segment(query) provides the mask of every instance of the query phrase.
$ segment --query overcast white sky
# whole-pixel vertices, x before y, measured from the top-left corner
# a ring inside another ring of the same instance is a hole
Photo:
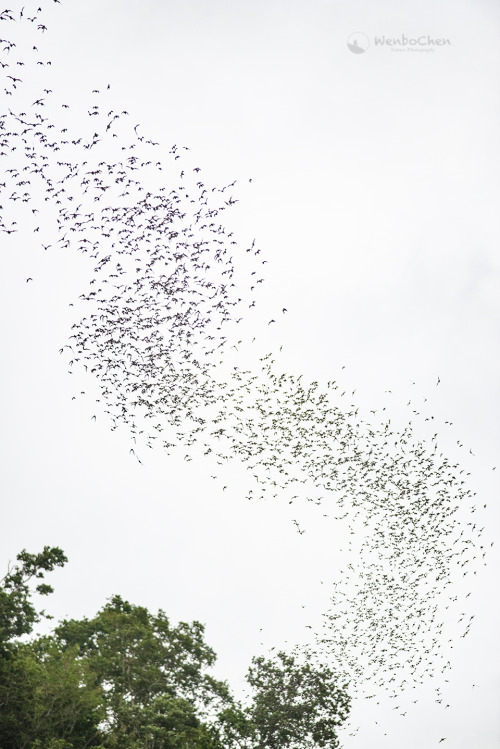
[[[109,85],[110,108],[122,108],[159,144],[159,159],[174,143],[188,146],[207,183],[225,184],[237,178],[239,202],[228,222],[244,243],[256,238],[268,263],[259,316],[244,331],[257,336],[262,352],[282,348],[282,367],[315,380],[336,378],[355,393],[361,408],[386,408],[395,420],[407,418],[406,403],[411,396],[439,421],[453,421],[453,436],[444,438],[449,454],[468,470],[489,539],[500,541],[497,464],[500,441],[499,397],[500,199],[499,5],[492,2],[387,2],[168,0],[93,0],[58,5],[45,1],[48,31],[40,41],[52,61],[50,87],[72,106],[91,99],[91,90]],[[92,386],[69,375],[58,350],[66,341],[72,320],[68,305],[81,291],[82,260],[56,249],[45,254],[32,234],[22,237],[3,235],[0,286],[3,363],[1,377],[2,442],[0,560],[4,568],[22,547],[34,552],[46,544],[62,546],[70,560],[66,568],[52,575],[56,591],[47,607],[56,617],[92,615],[114,592],[177,619],[204,621],[208,641],[219,655],[219,673],[239,688],[251,657],[272,647],[305,642],[328,605],[328,587],[342,564],[343,531],[303,509],[306,534],[298,535],[283,504],[246,501],[243,474],[234,465],[230,491],[224,491],[206,463],[195,466],[153,450],[136,462],[126,433],[113,432],[90,398],[71,401],[73,394]],[[469,599],[475,623],[469,636],[456,642],[445,705],[436,704],[432,684],[425,685],[404,718],[395,715],[391,702],[355,704],[352,716],[359,733],[343,738],[347,749],[417,749],[435,746],[443,736],[449,749],[496,749],[500,744],[500,610],[498,602],[499,552],[495,545]],[[403,37],[449,38],[450,44],[419,54],[375,44],[375,37]],[[354,32],[364,34],[370,45],[364,54],[350,53],[346,39]],[[269,329],[266,313],[277,305],[289,311]],[[456,449],[457,439],[473,451]]]

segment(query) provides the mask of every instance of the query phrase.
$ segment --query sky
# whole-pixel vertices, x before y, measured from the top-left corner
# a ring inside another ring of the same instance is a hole
[[[498,204],[500,182],[499,7],[493,2],[292,2],[166,1],[91,0],[78,4],[42,2],[47,32],[39,33],[39,45],[53,65],[36,70],[39,80],[67,104],[69,122],[77,128],[80,109],[89,109],[97,88],[111,110],[123,110],[156,145],[156,158],[166,160],[173,144],[189,147],[184,156],[211,185],[235,184],[238,202],[223,219],[244,247],[255,238],[267,263],[256,311],[250,310],[234,335],[256,343],[241,346],[241,360],[272,351],[281,369],[314,381],[337,380],[363,412],[378,411],[402,425],[409,419],[408,401],[434,421],[444,450],[468,472],[489,552],[467,599],[474,621],[467,638],[452,629],[453,649],[442,703],[437,703],[433,678],[420,686],[402,718],[381,689],[377,700],[358,699],[353,703],[352,726],[340,735],[346,749],[436,746],[442,737],[452,749],[496,749],[500,744],[500,608],[498,604],[500,513],[498,506],[499,403],[500,235]],[[26,230],[1,237],[4,271],[0,276],[3,366],[1,377],[2,441],[0,562],[4,568],[23,547],[34,552],[48,544],[63,547],[70,563],[50,576],[56,591],[45,606],[57,618],[91,616],[113,593],[179,620],[205,622],[207,640],[218,654],[217,673],[240,690],[252,656],[309,641],[329,606],[332,585],[345,563],[348,529],[305,503],[296,508],[280,498],[248,501],[249,472],[233,460],[216,480],[209,460],[186,461],[157,447],[134,456],[126,429],[114,430],[95,397],[95,383],[82,372],[71,374],[60,351],[70,336],[76,302],[91,271],[86,257],[59,246],[44,252],[39,236]],[[43,217],[40,224],[48,243],[52,224]],[[354,54],[347,45],[354,38],[366,51]],[[425,415],[413,428],[426,439]],[[165,184],[173,184],[173,171],[165,170]],[[408,40],[449,40],[441,45]],[[1,112],[12,104],[6,94]]]

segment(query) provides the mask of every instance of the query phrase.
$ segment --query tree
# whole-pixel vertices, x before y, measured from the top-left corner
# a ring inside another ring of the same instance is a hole
[[[31,554],[24,550],[17,555],[17,560],[22,563],[9,570],[0,581],[0,652],[4,653],[12,647],[12,639],[31,632],[34,624],[47,614],[43,611],[37,612],[31,600],[32,592],[29,585],[32,580],[39,580],[44,578],[46,572],[50,572],[57,566],[64,566],[68,559],[60,548],[45,546],[42,552],[35,554]],[[34,589],[41,595],[47,595],[53,592],[53,587],[44,583],[39,583]]]
[[[246,679],[254,690],[253,702],[248,710],[254,749],[303,749],[315,747],[327,747],[333,749],[339,746],[337,729],[346,719],[349,713],[350,701],[344,686],[339,687],[334,673],[326,666],[314,666],[309,662],[299,664],[294,656],[280,651],[274,659],[254,658]]]
[[[45,546],[39,554],[32,554],[23,549],[17,556],[18,566],[10,567],[0,583],[0,749],[77,749],[94,746],[99,735],[98,726],[104,716],[101,696],[86,663],[80,658],[77,648],[63,650],[52,637],[43,637],[29,643],[18,642],[20,637],[31,633],[34,625],[44,616],[49,618],[44,611],[37,611],[32,601],[33,592],[46,596],[54,590],[43,581],[45,574],[66,563],[67,559],[61,548]]]
[[[121,749],[125,747],[129,749],[225,749],[225,745],[219,739],[219,733],[215,726],[202,721],[192,702],[167,693],[155,697],[148,705],[123,705],[120,712],[120,727],[111,727],[103,738],[102,749]]]
[[[350,702],[344,687],[337,687],[334,673],[325,666],[315,667],[309,662],[300,664],[294,656],[280,652],[275,659],[254,658],[247,679],[254,692],[250,704],[244,708],[234,699],[226,682],[215,679],[209,672],[217,657],[204,640],[204,626],[198,622],[172,624],[161,609],[156,615],[115,595],[92,619],[61,621],[52,634],[23,643],[15,639],[30,632],[44,612],[37,612],[31,600],[30,580],[44,578],[44,573],[67,561],[61,549],[46,547],[38,556],[22,551],[17,558],[22,564],[9,571],[0,583],[0,749],[224,749],[334,749],[338,747],[337,728],[347,717]],[[35,589],[43,595],[52,592],[51,587],[41,582]]]
[[[81,749],[98,746],[100,734],[99,725],[105,716],[102,696],[85,661],[79,658],[77,648],[63,650],[52,637],[44,637],[27,644],[21,644],[6,658],[0,659],[0,749]]]
[[[227,684],[213,678],[206,671],[216,660],[215,652],[204,643],[204,626],[198,622],[171,625],[163,610],[154,615],[143,607],[133,605],[115,595],[93,619],[63,621],[56,629],[54,635],[63,648],[77,647],[81,658],[85,658],[102,693],[106,709],[103,746],[120,749],[150,748],[159,749],[176,749],[182,747],[210,748],[220,746],[215,724],[217,712],[232,701]]]

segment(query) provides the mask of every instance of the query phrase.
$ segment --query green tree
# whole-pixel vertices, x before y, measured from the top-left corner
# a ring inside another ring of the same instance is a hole
[[[9,569],[5,576],[0,581],[0,654],[11,648],[12,639],[31,632],[35,623],[40,621],[41,617],[46,615],[44,611],[37,612],[32,602],[33,591],[29,584],[44,578],[46,572],[50,572],[57,566],[64,566],[68,559],[60,548],[45,546],[42,552],[35,554],[31,554],[24,550],[17,555],[17,560],[21,564]],[[35,587],[35,591],[41,595],[47,595],[53,592],[53,587],[44,583],[38,583]]]
[[[32,599],[33,594],[47,595],[53,592],[52,587],[43,581],[45,574],[66,563],[67,559],[61,548],[46,546],[40,553],[32,554],[23,549],[17,556],[17,565],[10,567],[0,582],[0,749],[77,749],[94,746],[99,734],[97,727],[104,716],[101,693],[95,686],[95,681],[86,664],[80,657],[77,648],[64,650],[52,637],[41,638],[30,643],[19,642],[20,637],[31,633],[35,624],[44,616],[49,618],[44,611],[37,611]]]
[[[122,706],[120,712],[120,727],[111,727],[104,736],[102,746],[108,749],[120,749],[125,746],[129,749],[223,749],[226,745],[221,742],[218,730],[214,725],[201,720],[192,702],[164,692],[145,706],[132,705]]]
[[[62,647],[77,647],[81,658],[85,658],[105,701],[106,717],[103,733],[103,746],[124,749],[148,748],[175,749],[182,746],[204,749],[219,746],[216,716],[232,699],[226,683],[217,680],[205,672],[216,660],[215,652],[204,643],[204,627],[198,622],[171,625],[163,610],[154,615],[143,607],[133,605],[115,595],[93,619],[63,621],[55,630],[55,636]]]
[[[311,749],[316,746],[334,749],[339,746],[337,729],[348,717],[350,702],[344,686],[338,686],[335,674],[326,666],[313,666],[310,662],[300,663],[293,656],[280,651],[274,659],[254,658],[246,679],[254,690],[253,701],[247,711],[249,721],[246,730],[250,732],[253,748],[258,749]]]
[[[98,746],[100,733],[98,727],[105,715],[102,696],[85,661],[79,657],[77,648],[63,650],[52,637],[44,637],[27,644],[20,644],[6,658],[0,659],[0,749],[81,749]]]
[[[37,612],[31,600],[33,583],[43,578],[45,573],[67,561],[61,549],[47,547],[37,556],[22,551],[17,557],[18,563],[0,582],[0,749],[234,749],[337,749],[337,729],[349,713],[349,700],[344,687],[337,686],[335,675],[327,667],[298,662],[297,657],[280,652],[274,659],[254,658],[246,679],[254,691],[250,704],[243,708],[232,696],[226,683],[216,679],[208,672],[216,660],[215,652],[204,642],[204,626],[198,622],[171,624],[163,610],[154,615],[145,608],[133,605],[116,595],[91,619],[61,621],[50,636],[40,637],[29,642],[19,642],[19,636],[30,633],[44,612]],[[34,586],[41,595],[53,592],[44,582]]]

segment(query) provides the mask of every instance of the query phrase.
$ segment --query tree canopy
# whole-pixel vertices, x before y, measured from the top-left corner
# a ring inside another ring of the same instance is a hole
[[[338,685],[334,674],[327,667],[298,662],[296,656],[280,652],[274,659],[254,658],[246,679],[253,692],[245,705],[236,699],[227,683],[209,673],[217,656],[204,640],[204,625],[197,621],[172,624],[162,609],[154,614],[115,595],[93,617],[60,621],[51,634],[24,641],[44,612],[35,611],[30,583],[68,561],[61,549],[47,547],[38,555],[21,552],[16,559],[22,564],[10,569],[0,582],[0,749],[256,749],[305,749],[338,747],[337,730],[349,713],[349,698],[344,687]],[[41,582],[34,589],[46,596],[53,588]]]
[[[254,658],[246,679],[254,691],[254,699],[250,712],[254,726],[257,749],[302,749],[308,747],[327,747],[331,749],[338,746],[337,729],[347,718],[350,703],[345,688],[337,686],[335,674],[326,666],[314,666],[309,663],[298,663],[293,655],[280,651],[274,659]]]
[[[68,561],[61,548],[45,546],[42,552],[35,554],[31,554],[24,550],[17,555],[18,566],[10,567],[0,582],[0,650],[7,648],[11,639],[31,632],[35,623],[39,621],[42,616],[46,616],[44,611],[37,612],[32,601],[33,591],[29,584],[33,581],[43,580],[46,572],[51,572],[56,566],[63,566]],[[35,591],[41,595],[47,595],[53,592],[53,588],[45,583],[40,582],[35,587]]]

